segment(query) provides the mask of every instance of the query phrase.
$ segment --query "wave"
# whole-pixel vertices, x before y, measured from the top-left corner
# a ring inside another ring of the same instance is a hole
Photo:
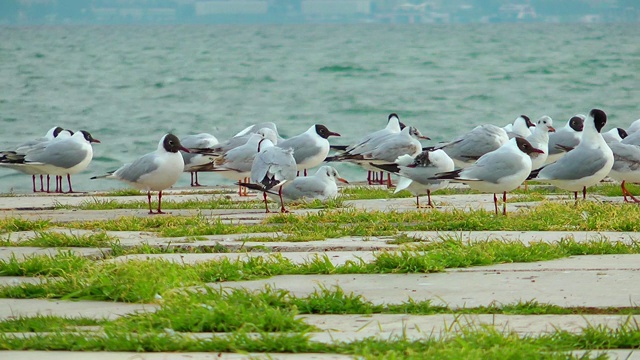
[[[334,65],[330,65],[321,67],[318,71],[320,72],[337,73],[346,73],[344,72],[353,73],[355,72],[358,73],[370,72],[373,71],[356,65],[343,65],[338,64]]]

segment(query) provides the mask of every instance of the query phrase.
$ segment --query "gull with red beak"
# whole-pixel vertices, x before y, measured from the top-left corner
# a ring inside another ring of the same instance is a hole
[[[161,209],[162,191],[174,185],[178,180],[184,169],[184,161],[180,151],[190,152],[188,149],[182,146],[179,139],[174,135],[169,133],[163,136],[159,142],[156,151],[144,155],[133,162],[125,165],[114,171],[104,175],[91,177],[91,179],[103,178],[116,179],[127,183],[136,188],[147,192],[149,208],[149,214],[161,214],[165,213]],[[157,212],[153,212],[151,204],[151,191],[158,191],[158,203]]]

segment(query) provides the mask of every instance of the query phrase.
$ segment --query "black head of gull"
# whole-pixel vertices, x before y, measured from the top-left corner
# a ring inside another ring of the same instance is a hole
[[[533,147],[529,141],[525,139],[520,137],[516,137],[516,143],[518,147],[519,150],[526,154],[531,156],[533,153],[535,157],[536,156],[538,156],[534,154],[537,154],[544,153],[544,151]]]
[[[92,143],[100,143],[100,140],[93,138],[91,134],[87,131],[83,130],[80,130],[80,131],[87,142]]]
[[[179,138],[173,134],[169,133],[164,137],[163,142],[163,148],[168,152],[172,153],[176,153],[180,151],[181,150],[185,152],[189,153],[190,151],[181,145]]]
[[[316,124],[315,126],[315,130],[318,135],[323,138],[326,139],[331,136],[340,136],[340,134],[335,132],[330,131],[326,126],[320,124]]]
[[[579,132],[583,131],[584,125],[584,120],[585,119],[580,116],[574,116],[570,119],[569,124],[569,125],[574,131]]]
[[[607,116],[604,111],[603,111],[599,109],[592,109],[589,115],[594,119],[594,123],[595,127],[598,132],[601,132],[601,130],[606,124],[607,120]]]

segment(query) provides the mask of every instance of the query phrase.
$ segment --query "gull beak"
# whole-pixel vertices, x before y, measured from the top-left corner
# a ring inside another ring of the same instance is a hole
[[[92,138],[90,142],[93,143],[101,143],[101,141],[97,139],[93,138]]]
[[[349,183],[346,179],[338,177],[337,180],[346,184],[350,184]]]
[[[536,148],[534,148],[533,147],[532,152],[540,154],[544,154],[544,151]]]
[[[188,153],[192,152],[190,150],[182,146],[181,145],[179,149],[184,152]]]
[[[329,132],[328,136],[341,136],[339,133],[333,132]]]
[[[421,139],[426,140],[430,140],[432,139],[426,136],[422,135],[418,137]]]
[[[554,132],[556,131],[554,127],[550,126],[548,126],[548,132]]]

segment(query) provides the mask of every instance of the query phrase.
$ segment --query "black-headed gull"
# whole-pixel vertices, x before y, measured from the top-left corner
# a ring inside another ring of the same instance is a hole
[[[612,151],[614,158],[614,163],[608,176],[615,180],[620,181],[624,201],[629,203],[628,196],[636,203],[640,202],[640,200],[632,195],[625,185],[626,182],[636,183],[640,182],[640,146],[631,144],[623,144],[618,138],[623,137],[618,133],[618,137],[612,136],[605,138],[605,140]],[[618,130],[616,128],[612,130]]]
[[[191,181],[190,185],[193,187],[202,186],[198,181],[198,172],[193,168],[211,162],[211,157],[202,154],[182,152],[184,164],[184,172],[190,172]],[[200,133],[186,136],[179,140],[184,148],[198,148],[196,149],[211,148],[218,144],[218,139],[214,136],[208,133]]]
[[[580,142],[584,126],[585,115],[578,114],[569,119],[569,120],[564,127],[557,129],[554,133],[549,135],[548,155],[546,162],[547,164],[555,162],[565,155],[569,151],[577,146]]]
[[[521,115],[512,122],[514,123],[506,125],[503,129],[506,131],[510,139],[517,136],[527,138],[531,133],[530,127],[531,128],[536,126],[531,122],[529,117],[525,115]]]
[[[601,129],[605,126],[607,119],[605,112],[599,109],[592,109],[584,123],[584,128],[580,143],[572,150],[555,162],[547,165],[531,173],[538,180],[547,182],[566,190],[574,192],[574,197],[577,201],[578,191],[582,191],[584,200],[587,188],[598,183],[608,175],[614,163],[614,157],[612,151],[605,141],[600,133]]]
[[[437,174],[434,179],[447,179],[451,181],[466,183],[471,188],[486,193],[493,193],[495,212],[498,215],[498,202],[496,193],[503,193],[503,215],[506,215],[507,192],[511,191],[521,185],[527,178],[531,171],[531,157],[544,152],[540,149],[534,148],[525,138],[515,137],[499,148],[480,157],[475,163],[468,167],[448,172]]]
[[[277,134],[269,128],[260,128],[257,133],[248,133],[249,138],[244,144],[233,148],[215,157],[209,163],[194,167],[194,170],[201,172],[215,172],[231,180],[247,182],[251,172],[251,168],[255,157],[259,150],[260,142],[264,139],[264,147],[268,147],[267,142],[272,146],[277,140]],[[238,196],[247,196],[246,187],[239,186]],[[194,151],[202,151],[198,149]]]
[[[326,160],[332,162],[349,162],[357,164],[369,170],[378,171],[370,164],[383,164],[393,162],[399,157],[403,155],[410,155],[412,158],[422,151],[422,145],[415,137],[415,128],[411,127],[405,127],[401,132],[390,134],[379,140],[379,143],[375,146],[360,147],[348,152],[331,157]],[[390,177],[388,180],[390,186]]]
[[[62,183],[62,177],[66,175],[68,181],[69,191],[71,194],[73,190],[71,183],[71,175],[79,173],[87,168],[93,157],[93,150],[91,144],[101,142],[93,138],[91,134],[85,130],[81,130],[68,137],[63,137],[59,136],[51,140],[38,143],[34,145],[20,148],[18,156],[11,161],[19,166],[22,166],[38,174],[56,175],[56,192],[63,192]]]
[[[30,140],[20,144],[13,150],[0,152],[0,162],[4,162],[8,160],[8,158],[14,157],[19,154],[23,154],[27,149],[41,143],[50,141],[62,134],[61,138],[65,138],[62,135],[72,136],[70,131],[65,131],[62,127],[56,126],[48,130],[46,134],[42,137]],[[8,167],[26,174],[32,175],[33,193],[39,192],[36,188],[36,175],[40,175],[40,191],[45,192],[43,184],[43,173],[39,173],[37,168],[35,169],[31,167],[21,166],[12,166],[3,164],[3,166]]]
[[[621,128],[614,128],[604,133],[602,133],[603,139],[608,143],[612,141],[615,141],[620,142],[625,139],[628,135],[627,131],[625,129]]]
[[[296,161],[298,172],[303,171],[305,177],[307,175],[307,169],[315,167],[323,162],[327,157],[330,147],[328,139],[331,136],[340,136],[340,134],[329,130],[325,125],[315,124],[303,133],[281,141],[276,145],[284,149],[292,148],[294,156]]]
[[[277,190],[281,203],[281,212],[287,212],[282,195],[282,187],[286,182],[291,181],[296,178],[297,168],[293,154],[293,149],[289,148],[285,149],[273,145],[272,142],[262,139],[258,146],[259,152],[255,157],[252,164],[250,177],[251,183],[238,183],[243,186],[262,191],[266,209],[266,213],[270,212],[267,200],[267,192]]]
[[[155,151],[144,155],[133,162],[125,165],[114,171],[104,175],[91,177],[91,179],[103,178],[120,180],[136,188],[147,192],[149,208],[149,214],[161,214],[165,213],[161,209],[162,194],[163,190],[171,187],[177,182],[184,169],[184,162],[180,151],[190,152],[189,150],[182,146],[178,137],[170,133],[165,135],[161,138]],[[151,191],[158,191],[158,203],[157,212],[153,212],[151,204]]]
[[[452,141],[444,144],[436,145],[434,149],[441,149],[446,152],[448,156],[452,158],[456,166],[462,168],[470,166],[476,162],[480,157],[499,148],[510,140],[507,133],[503,128],[490,124],[484,124],[476,127],[471,131]]]
[[[282,195],[284,199],[292,201],[299,200],[312,200],[316,199],[323,201],[337,197],[338,193],[338,187],[336,181],[339,181],[348,184],[348,181],[341,177],[336,169],[331,166],[326,165],[320,167],[313,175],[305,177],[297,177],[293,180],[286,183],[282,186]],[[272,193],[277,195],[276,191]]]
[[[540,168],[545,164],[548,154],[549,133],[555,132],[555,128],[553,126],[553,120],[548,116],[543,116],[537,120],[533,132],[528,136],[526,138],[534,148],[542,150],[544,152],[532,159],[532,169],[534,170]]]
[[[441,149],[431,151],[426,150],[413,157],[409,155],[399,156],[393,164],[370,164],[385,171],[401,176],[395,191],[396,193],[406,189],[416,196],[416,206],[420,208],[419,196],[425,194],[429,197],[427,206],[433,207],[431,199],[431,192],[443,188],[448,184],[448,180],[436,180],[432,178],[437,174],[452,171],[455,167],[453,160]]]

